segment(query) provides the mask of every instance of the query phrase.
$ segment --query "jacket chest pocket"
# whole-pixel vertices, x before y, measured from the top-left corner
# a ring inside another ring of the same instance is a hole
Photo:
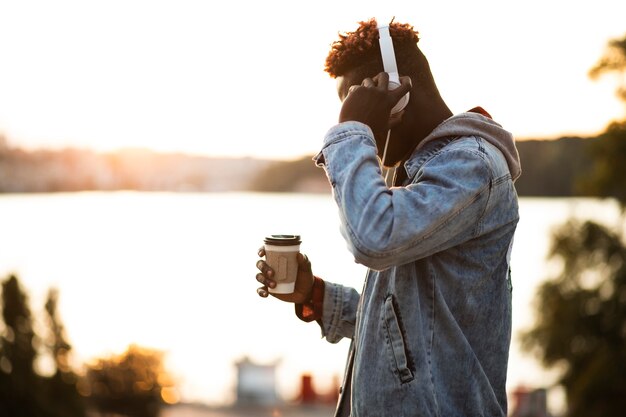
[[[396,307],[395,301],[392,295],[388,295],[385,301],[382,313],[382,321],[387,354],[390,361],[392,370],[399,379],[401,383],[408,383],[414,379],[414,364],[405,342],[405,333],[399,311]]]

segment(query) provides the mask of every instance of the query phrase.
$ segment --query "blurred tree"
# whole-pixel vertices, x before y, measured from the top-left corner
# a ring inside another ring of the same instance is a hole
[[[528,140],[517,142],[517,148],[523,165],[524,173],[515,183],[515,188],[520,196],[542,196],[551,197],[560,196],[565,197],[576,196],[579,190],[576,188],[575,179],[579,175],[584,175],[589,169],[592,164],[588,148],[591,143],[596,142],[595,138],[564,137],[552,140]]]
[[[50,293],[46,304],[52,336],[50,345],[56,364],[56,373],[50,377],[41,376],[34,371],[34,364],[39,354],[38,348],[41,344],[33,328],[33,319],[28,305],[26,293],[22,289],[16,276],[9,276],[2,284],[2,316],[4,324],[0,338],[0,417],[85,417],[85,411],[76,388],[76,376],[70,368],[67,359],[70,349],[63,335],[63,327],[56,311],[57,297],[56,290]]]
[[[61,321],[57,310],[58,300],[58,291],[55,289],[50,289],[45,306],[49,330],[49,336],[46,343],[51,352],[55,366],[55,372],[50,378],[46,379],[46,396],[48,400],[50,411],[59,417],[68,416],[85,416],[85,406],[83,397],[80,396],[77,390],[78,377],[74,372],[70,364],[70,357],[71,347],[66,338],[64,326]]]
[[[589,150],[593,158],[594,162],[589,176],[583,176],[578,184],[578,188],[582,193],[603,197],[614,197],[618,199],[624,208],[626,204],[626,119],[618,122],[612,122],[596,142],[590,143]],[[616,90],[618,97],[626,103],[626,35],[621,39],[614,39],[609,41],[605,53],[591,69],[589,74],[592,79],[596,79],[605,74],[614,73],[618,76],[618,84]]]
[[[305,157],[298,160],[290,161],[279,161],[274,163],[259,173],[251,183],[249,187],[251,191],[270,192],[303,192],[312,190],[318,192],[330,192],[331,190],[325,174],[323,170],[315,166],[311,157]]]
[[[45,415],[38,399],[41,385],[41,381],[36,374],[33,367],[37,352],[35,346],[37,341],[32,324],[31,314],[27,301],[27,297],[20,286],[17,277],[9,276],[2,284],[2,316],[5,326],[0,341],[0,416],[16,416],[33,417]]]
[[[564,387],[567,401],[567,417],[597,416],[610,417],[623,416],[626,409],[626,249],[623,234],[626,218],[622,209],[621,225],[616,233],[591,221],[580,223],[570,221],[554,233],[550,256],[562,261],[563,269],[558,277],[543,284],[537,294],[537,321],[533,328],[522,335],[522,345],[526,350],[535,352],[547,367],[559,366],[562,371],[559,382]],[[591,170],[583,175],[579,183],[581,189],[593,195],[616,198],[622,207],[626,209],[626,121],[611,123],[606,130],[589,148],[593,162]],[[626,73],[626,37],[621,40],[612,40],[606,53],[590,71],[592,78],[608,72]],[[626,86],[622,81],[617,90],[619,97],[626,101]]]
[[[22,289],[17,278],[11,275],[2,284],[2,317],[4,321],[4,330],[0,339],[0,407],[0,416],[14,416],[35,417],[47,415],[39,400],[41,380],[33,369],[37,352],[35,347],[38,342],[33,328],[31,315],[26,294]]]
[[[131,345],[124,354],[104,359],[100,359],[94,364],[89,366],[82,390],[88,397],[93,406],[102,414],[115,413],[135,417],[153,417],[158,416],[161,406],[165,403],[174,403],[178,401],[178,396],[173,384],[173,380],[165,370],[162,361],[163,354],[157,351]]]
[[[622,100],[626,101],[626,80],[623,76],[626,72],[626,35],[621,39],[612,39],[608,44],[604,54],[589,72],[589,74],[592,79],[596,79],[599,77],[608,73],[615,73],[618,77],[622,76],[622,78],[618,81],[617,94]]]
[[[69,363],[69,354],[71,347],[66,339],[64,327],[60,320],[57,309],[58,301],[58,290],[50,288],[45,306],[50,330],[50,336],[47,342],[52,352],[52,354],[56,368],[56,373],[72,373]]]
[[[559,383],[564,387],[567,399],[567,417],[601,416],[606,417],[623,416],[626,409],[626,248],[620,236],[593,222],[581,224],[569,222],[555,233],[551,255],[562,260],[563,268],[561,275],[555,279],[546,282],[540,287],[537,297],[537,322],[533,329],[523,334],[522,341],[523,349],[537,353],[546,367],[560,366],[563,370]]]
[[[579,190],[584,194],[602,197],[614,197],[621,203],[622,207],[626,207],[626,121],[611,123],[603,134],[599,136],[598,140],[589,143],[588,150],[592,157],[592,164],[591,168],[586,175],[579,177],[577,184]]]

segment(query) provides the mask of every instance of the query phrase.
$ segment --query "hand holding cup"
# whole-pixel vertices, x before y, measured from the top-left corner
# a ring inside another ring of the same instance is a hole
[[[261,297],[266,297],[270,294],[283,301],[297,303],[303,303],[310,299],[314,278],[311,267],[311,263],[305,255],[299,252],[299,238],[298,241],[298,247],[295,253],[289,253],[285,249],[282,253],[280,248],[275,252],[276,246],[266,239],[266,245],[259,249],[258,255],[267,259],[259,260],[256,265],[260,272],[256,276],[257,281],[264,285],[256,290]],[[295,263],[295,265],[289,265],[290,261]]]

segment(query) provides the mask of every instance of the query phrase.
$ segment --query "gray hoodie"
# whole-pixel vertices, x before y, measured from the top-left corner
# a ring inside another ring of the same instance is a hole
[[[427,143],[435,139],[446,137],[479,136],[499,149],[503,154],[507,162],[512,177],[514,181],[521,175],[521,165],[519,155],[512,134],[506,130],[499,124],[493,120],[480,114],[472,112],[466,112],[451,117],[444,121],[427,136],[417,147],[416,151],[420,149]]]

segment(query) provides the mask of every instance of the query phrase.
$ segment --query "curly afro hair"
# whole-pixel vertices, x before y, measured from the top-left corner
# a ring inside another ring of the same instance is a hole
[[[331,45],[331,49],[325,63],[325,71],[334,78],[344,75],[347,71],[364,66],[376,68],[375,72],[382,71],[382,60],[380,56],[379,36],[376,19],[372,18],[368,21],[360,22],[358,27],[354,32],[340,33],[339,39]],[[417,43],[419,39],[419,34],[411,25],[397,23],[392,21],[389,25],[389,29],[396,51],[412,50],[418,52]],[[398,51],[395,55],[400,61]]]

